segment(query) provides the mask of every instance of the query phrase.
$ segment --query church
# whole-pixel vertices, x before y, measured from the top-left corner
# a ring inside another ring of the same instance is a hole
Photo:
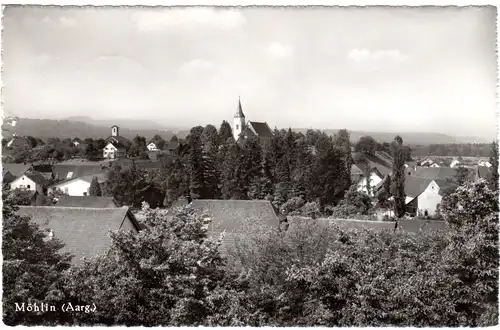
[[[273,135],[273,132],[269,126],[266,122],[246,121],[245,115],[244,115],[241,104],[241,100],[239,99],[237,112],[234,116],[233,127],[233,135],[235,140],[239,143],[250,137],[258,137],[261,144],[264,144],[269,141]]]

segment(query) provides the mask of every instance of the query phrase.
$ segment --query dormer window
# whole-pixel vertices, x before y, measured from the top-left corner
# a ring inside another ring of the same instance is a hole
[[[73,174],[73,172],[68,172],[66,179],[68,179],[72,178]]]
[[[240,129],[239,128],[239,125],[236,125],[236,130]]]

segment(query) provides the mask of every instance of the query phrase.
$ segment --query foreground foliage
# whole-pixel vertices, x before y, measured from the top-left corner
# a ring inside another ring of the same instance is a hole
[[[59,271],[60,259],[55,257],[56,247],[50,254],[38,256],[42,260],[57,260],[42,279],[35,277],[39,270],[26,268],[26,275],[16,273],[14,278],[4,271],[4,287],[8,288],[8,299],[21,291],[24,299],[48,299],[55,303],[70,302],[80,305],[97,305],[92,313],[52,314],[48,318],[29,319],[27,315],[12,314],[4,299],[4,321],[14,324],[55,324],[151,325],[293,326],[491,326],[498,323],[498,216],[497,193],[490,190],[485,180],[459,186],[443,205],[442,213],[450,227],[447,231],[410,233],[391,230],[375,231],[342,228],[311,219],[292,219],[287,231],[250,232],[238,238],[234,247],[226,249],[226,257],[219,253],[219,241],[208,238],[205,219],[182,209],[176,216],[168,216],[160,211],[146,210],[148,230],[137,234],[121,232],[112,233],[113,243],[108,254],[88,261],[67,271]],[[20,291],[9,282],[19,277],[44,282],[43,290],[35,292],[28,284]],[[18,258],[12,235],[4,235],[4,248],[8,247],[7,261]],[[289,209],[303,208],[302,201],[297,199]],[[4,215],[12,214],[12,210],[6,208]]]

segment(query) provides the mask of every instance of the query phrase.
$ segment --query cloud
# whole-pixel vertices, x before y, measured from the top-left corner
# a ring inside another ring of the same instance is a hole
[[[60,21],[61,25],[69,27],[73,27],[77,25],[77,23],[75,19],[62,16],[62,17],[59,18],[59,23]]]
[[[196,73],[205,72],[211,70],[214,66],[212,62],[206,60],[200,59],[196,59],[191,61],[190,61],[183,64],[179,67],[179,72],[182,74],[186,74],[188,75]]]
[[[293,50],[291,46],[287,45],[283,45],[279,43],[275,42],[269,45],[269,51],[272,56],[280,58],[287,57],[291,57],[293,52]]]
[[[377,61],[388,60],[395,61],[399,62],[404,61],[409,57],[396,49],[382,50],[371,50],[363,48],[364,49],[352,49],[348,54],[348,58],[353,61],[358,62]]]
[[[46,17],[43,17],[42,22],[46,24],[53,24],[58,23],[63,26],[68,27],[74,27],[78,24],[77,23],[76,19],[63,16],[60,17],[55,19],[48,16],[44,16]]]
[[[240,11],[227,9],[219,9],[199,7],[191,8],[175,8],[150,10],[135,13],[132,18],[136,26],[139,31],[157,31],[173,27],[180,28],[195,28],[200,26],[224,30],[231,30],[237,28],[246,23],[246,18]]]

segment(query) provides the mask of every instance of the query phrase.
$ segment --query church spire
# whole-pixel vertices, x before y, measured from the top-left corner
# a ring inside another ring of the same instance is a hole
[[[239,96],[238,108],[236,113],[234,117],[237,118],[245,118],[245,115],[243,113],[241,103],[240,97]]]

